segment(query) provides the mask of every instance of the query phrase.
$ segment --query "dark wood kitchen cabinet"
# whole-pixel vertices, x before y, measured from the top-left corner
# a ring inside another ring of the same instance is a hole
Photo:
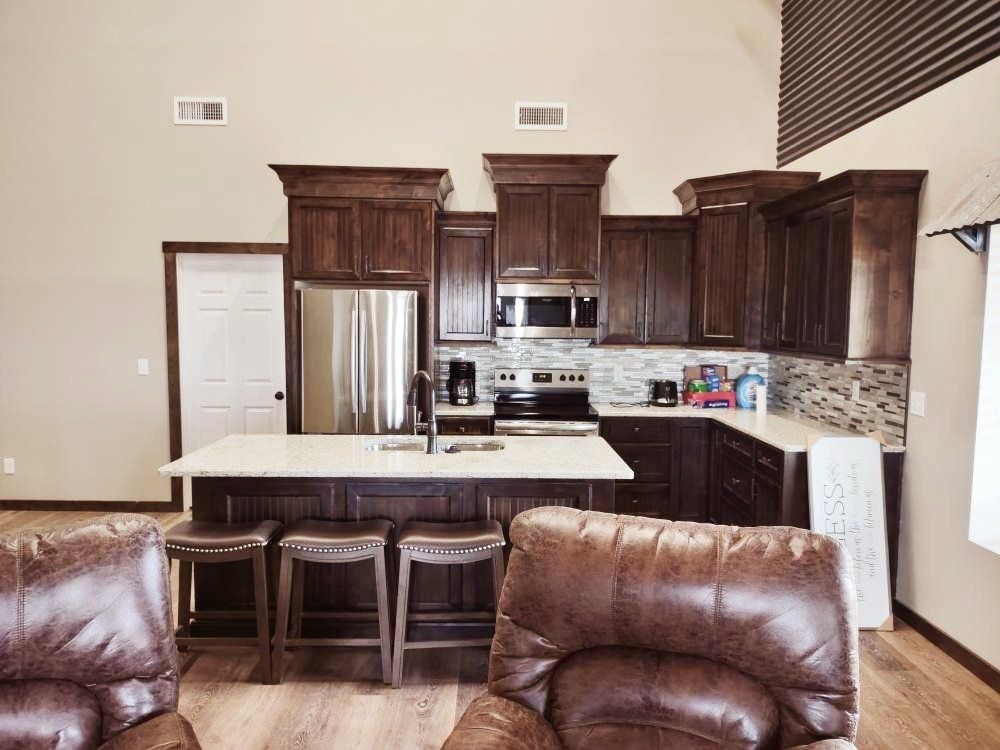
[[[599,344],[685,344],[690,335],[691,283],[696,221],[693,217],[653,216],[603,216],[601,227],[601,283]]]
[[[439,341],[489,341],[492,337],[493,282],[492,274],[495,214],[490,213],[442,212],[437,215],[437,336]]]
[[[439,435],[493,435],[493,418],[488,416],[450,416],[437,418]]]
[[[483,154],[484,167],[493,179],[497,197],[495,276],[497,280],[597,280],[600,266],[600,191],[613,156],[593,155],[543,155]]]
[[[751,171],[688,179],[673,191],[681,202],[684,215],[696,216],[698,221],[692,295],[691,342],[700,345],[755,348],[761,343],[765,301],[765,223],[757,208],[764,203],[777,199],[816,182],[819,173],[755,170]]]
[[[435,210],[441,208],[452,187],[449,171],[440,169],[375,168],[295,165],[271,165],[281,180],[289,200],[289,250],[294,278],[310,280],[387,282],[392,283],[429,282],[431,278]]]
[[[767,219],[763,348],[771,351],[803,353],[841,359],[907,359],[909,354],[917,206],[925,171],[848,171],[761,207],[760,212]]]
[[[634,480],[615,482],[615,508],[618,513],[688,521],[705,521],[707,516],[709,443],[707,419],[695,418],[650,416],[601,418],[601,434],[634,472]]]

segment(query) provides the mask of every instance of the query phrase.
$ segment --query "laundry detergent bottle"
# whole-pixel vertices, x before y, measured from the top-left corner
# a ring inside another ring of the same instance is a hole
[[[756,404],[756,392],[757,386],[764,384],[764,379],[759,373],[756,367],[750,366],[747,371],[737,379],[735,391],[736,392],[737,406],[741,408],[755,408]]]

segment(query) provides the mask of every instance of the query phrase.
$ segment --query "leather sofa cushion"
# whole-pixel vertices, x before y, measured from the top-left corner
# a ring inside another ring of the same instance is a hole
[[[100,743],[102,715],[96,698],[89,690],[74,683],[60,680],[16,680],[0,682],[0,747],[24,750],[92,750]]]
[[[774,747],[779,733],[779,709],[773,697],[761,683],[734,668],[702,657],[630,647],[597,647],[575,652],[557,667],[552,678],[547,715],[567,750],[589,750],[593,748],[646,748],[751,750]]]

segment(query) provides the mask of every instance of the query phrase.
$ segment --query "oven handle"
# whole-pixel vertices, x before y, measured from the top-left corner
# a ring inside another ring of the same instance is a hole
[[[596,436],[600,433],[597,423],[570,427],[551,428],[535,427],[518,422],[507,422],[500,420],[496,420],[494,426],[494,434],[498,436]]]

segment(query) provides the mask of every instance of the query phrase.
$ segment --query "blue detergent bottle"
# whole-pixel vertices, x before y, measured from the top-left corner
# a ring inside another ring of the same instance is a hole
[[[737,406],[741,408],[755,408],[756,404],[756,387],[764,383],[764,379],[759,373],[756,367],[750,366],[747,371],[737,379],[735,391],[737,402]]]

